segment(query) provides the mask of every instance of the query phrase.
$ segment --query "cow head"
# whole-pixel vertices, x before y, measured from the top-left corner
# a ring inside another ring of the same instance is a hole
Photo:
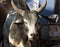
[[[28,38],[30,39],[28,40],[32,40],[36,38],[38,33],[36,29],[36,25],[38,17],[38,13],[40,12],[46,7],[47,1],[44,2],[46,3],[43,3],[41,7],[36,10],[33,11],[23,10],[19,8],[14,4],[13,0],[11,2],[12,6],[17,13],[21,15],[20,16],[24,17],[23,18],[22,22],[23,20],[23,23],[21,23],[19,22],[22,20],[17,19],[15,22],[16,24],[20,23],[21,24],[24,24],[24,28],[25,26],[27,30],[26,30]],[[24,6],[23,5],[23,7],[24,7]]]

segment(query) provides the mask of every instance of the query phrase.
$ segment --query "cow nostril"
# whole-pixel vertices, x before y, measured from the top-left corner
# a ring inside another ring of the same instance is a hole
[[[30,35],[33,36],[33,34]]]
[[[31,34],[31,36],[38,36],[38,34]]]
[[[39,39],[39,35],[37,34],[31,34],[32,39],[36,39],[34,40]]]
[[[35,36],[34,32],[33,34],[32,32],[31,36]]]
[[[38,36],[38,33],[35,35]]]

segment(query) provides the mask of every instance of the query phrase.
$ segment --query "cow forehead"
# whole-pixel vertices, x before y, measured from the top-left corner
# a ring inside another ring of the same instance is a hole
[[[30,23],[32,22],[36,22],[36,21],[38,17],[37,13],[35,12],[26,12],[28,13],[24,13],[26,14],[22,17]]]

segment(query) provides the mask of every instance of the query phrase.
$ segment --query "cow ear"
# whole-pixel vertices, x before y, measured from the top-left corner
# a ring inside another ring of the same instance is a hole
[[[37,22],[40,26],[40,18],[42,18],[42,16],[40,15],[36,16],[39,18],[37,18]]]
[[[38,20],[41,18],[41,15],[38,14],[37,16]]]

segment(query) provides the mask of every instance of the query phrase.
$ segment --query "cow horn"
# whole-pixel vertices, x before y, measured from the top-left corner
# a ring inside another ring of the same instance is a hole
[[[38,12],[38,13],[42,11],[44,11],[42,10],[46,7],[47,3],[47,0],[45,0],[45,2],[41,5],[43,6],[39,6],[41,7],[37,9],[36,12]]]
[[[21,9],[17,8],[18,7],[14,4],[13,0],[11,0],[11,4],[15,11],[21,15],[22,16],[24,16],[25,11]]]

